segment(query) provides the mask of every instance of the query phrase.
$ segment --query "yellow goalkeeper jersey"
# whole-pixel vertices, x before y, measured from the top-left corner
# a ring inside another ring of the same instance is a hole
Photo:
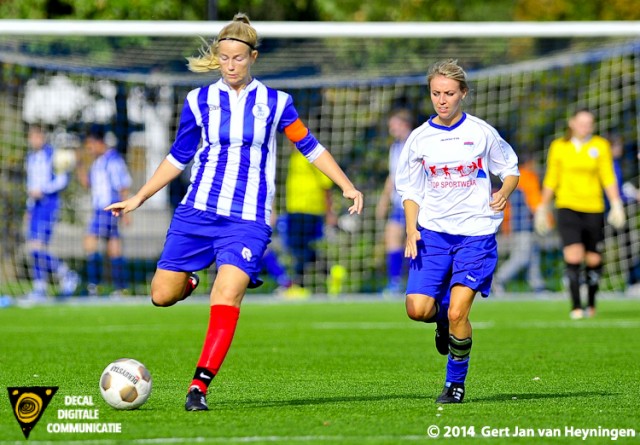
[[[318,215],[324,216],[328,210],[328,205],[326,193],[333,185],[333,182],[316,167],[307,160],[299,151],[294,149],[290,157],[288,174],[286,180],[286,209],[288,213],[300,213]]]
[[[550,145],[547,162],[547,169],[542,186],[552,189],[555,194],[555,204],[557,208],[565,208],[584,213],[602,213],[605,209],[603,189],[616,183],[610,145],[607,140],[599,136],[592,136],[590,140],[585,143],[578,149],[571,140],[560,138],[553,141]]]

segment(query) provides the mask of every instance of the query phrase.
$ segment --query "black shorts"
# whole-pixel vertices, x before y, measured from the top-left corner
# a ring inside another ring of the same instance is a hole
[[[586,251],[601,253],[604,237],[604,213],[589,213],[579,212],[564,208],[557,209],[557,226],[563,247],[573,244],[583,244]]]

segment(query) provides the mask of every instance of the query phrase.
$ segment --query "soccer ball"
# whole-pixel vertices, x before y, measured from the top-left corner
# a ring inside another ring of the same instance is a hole
[[[152,387],[152,378],[149,372],[145,366],[137,360],[129,358],[122,358],[111,363],[105,368],[100,379],[100,389],[103,399],[111,406],[116,409],[123,410],[130,410],[135,409],[144,404],[150,395]]]
[[[54,171],[59,174],[62,173],[66,173],[71,171],[75,168],[77,160],[75,151],[73,149],[59,148],[54,151],[52,163],[53,162]]]

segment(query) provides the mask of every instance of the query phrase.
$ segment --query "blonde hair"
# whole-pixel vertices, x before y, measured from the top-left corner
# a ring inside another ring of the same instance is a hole
[[[466,72],[459,66],[457,60],[453,59],[446,59],[433,64],[428,71],[427,76],[427,81],[429,85],[433,78],[440,75],[459,82],[461,91],[469,92],[470,89],[467,80]]]
[[[239,13],[234,16],[233,20],[220,31],[217,37],[210,44],[203,40],[205,45],[200,49],[200,55],[197,57],[187,57],[189,71],[202,73],[219,69],[220,65],[218,57],[218,50],[219,42],[223,40],[232,40],[241,42],[247,45],[251,51],[255,51],[258,45],[258,36],[256,31],[251,24],[247,15],[243,13]]]

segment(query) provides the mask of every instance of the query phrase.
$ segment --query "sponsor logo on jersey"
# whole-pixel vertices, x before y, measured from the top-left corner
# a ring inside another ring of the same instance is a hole
[[[265,104],[261,103],[256,103],[253,108],[252,111],[253,114],[256,119],[265,120],[267,119],[270,113],[269,107]]]
[[[455,166],[450,166],[446,165],[442,166],[434,165],[427,165],[423,160],[423,167],[429,176],[434,177],[444,176],[446,178],[451,178],[452,173],[457,173],[458,176],[463,177],[474,176],[474,173],[482,171],[482,159],[477,157],[477,160]],[[485,175],[480,176],[485,178]]]

